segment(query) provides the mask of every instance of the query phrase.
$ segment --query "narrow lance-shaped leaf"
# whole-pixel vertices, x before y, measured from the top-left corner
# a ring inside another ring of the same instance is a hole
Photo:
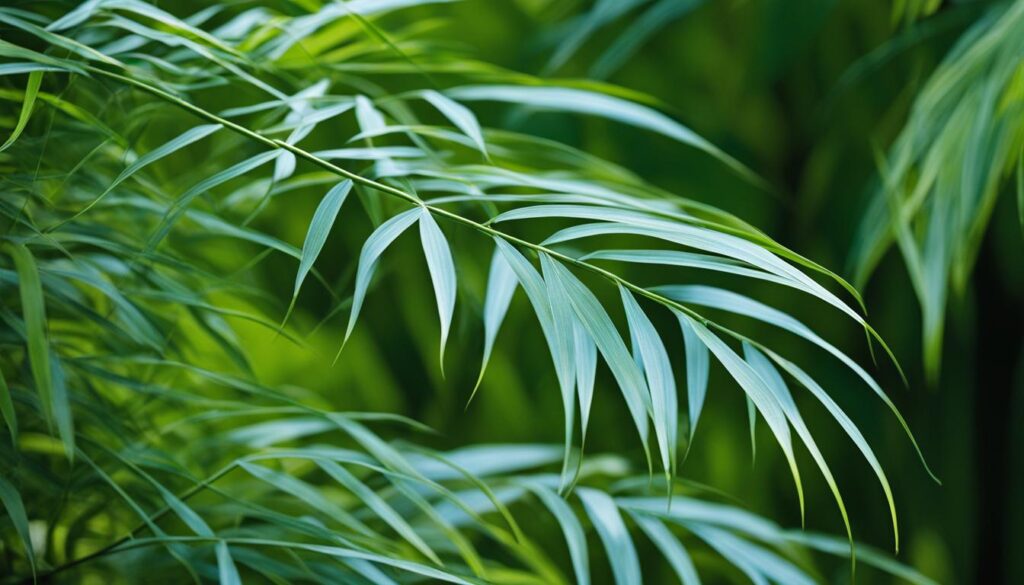
[[[847,355],[819,336],[815,332],[798,320],[787,314],[763,303],[731,291],[700,285],[672,285],[655,287],[653,290],[671,299],[686,303],[698,304],[745,316],[780,327],[807,340],[828,352],[857,374],[886,405],[895,416],[913,445],[924,468],[934,480],[939,481],[928,465],[920,448],[906,421],[890,398],[872,377],[859,365]]]
[[[631,293],[620,285],[620,293],[630,329],[634,336],[650,392],[654,426],[662,457],[662,463],[667,475],[674,473],[676,466],[676,455],[678,415],[678,406],[675,381],[667,351],[658,333]]]
[[[765,350],[769,357],[810,392],[814,397],[820,401],[848,435],[868,462],[879,481],[885,495],[890,512],[893,531],[895,552],[899,553],[899,532],[895,502],[891,487],[884,471],[874,452],[861,432],[849,417],[815,380],[794,364],[769,350]]]
[[[659,112],[643,105],[606,94],[581,89],[543,86],[477,85],[459,87],[445,91],[451,98],[463,101],[495,101],[511,103],[540,109],[565,111],[602,117],[658,133],[706,152],[724,163],[745,178],[757,184],[763,184],[763,180],[741,163],[687,127]]]
[[[551,261],[549,265],[551,269],[551,274],[565,291],[568,301],[579,320],[593,340],[612,372],[621,390],[645,448],[645,453],[649,453],[647,445],[648,431],[647,417],[652,411],[649,392],[642,374],[633,359],[610,318],[593,293],[566,268],[556,261]]]
[[[683,334],[686,363],[687,389],[690,427],[689,432],[688,452],[693,439],[706,396],[708,383],[710,362],[708,349],[694,331],[688,320],[677,314],[681,329]]]
[[[216,545],[216,553],[218,568],[219,585],[241,585],[242,583],[239,573],[232,558],[228,544],[224,541],[218,541]]]
[[[0,371],[0,412],[8,428],[11,435],[12,445],[17,445],[18,425],[10,390],[2,371]]]
[[[53,375],[50,350],[46,334],[45,303],[38,268],[30,251],[22,244],[9,244],[6,248],[12,256],[19,279],[19,288],[26,333],[30,368],[46,421],[51,425],[55,422],[58,412],[70,412],[70,406],[66,401],[66,395],[61,399],[54,390]],[[65,444],[73,444],[74,439],[73,435],[63,437]],[[74,449],[65,454],[71,460],[74,456]],[[67,425],[58,425],[58,431],[67,430]]]
[[[574,323],[576,319],[566,293],[553,271],[552,260],[545,255],[540,255],[541,263],[554,325],[553,330],[554,342],[557,348],[556,363],[564,415],[564,427],[565,455],[562,472],[562,483],[559,489],[564,489],[568,481],[568,467],[574,424],[575,400],[575,384],[576,380],[574,356]]]
[[[677,312],[677,316],[686,319],[696,334],[725,368],[755,405],[772,431],[786,458],[795,482],[802,515],[804,508],[803,489],[795,457],[788,423],[779,403],[755,371],[724,342],[701,323],[686,315]]]
[[[16,488],[3,477],[0,477],[0,501],[3,505],[20,539],[30,566],[34,580],[36,572],[35,554],[30,535],[28,521],[22,499]]]
[[[212,134],[223,127],[219,124],[197,126],[190,129],[164,144],[140,156],[120,173],[111,184],[106,187],[104,191],[71,217],[61,223],[66,223],[89,211],[119,185],[145,167],[178,151]]]
[[[597,361],[597,349],[593,340],[577,318],[573,323],[575,358],[576,382],[580,408],[581,422],[581,440],[585,446],[591,406],[593,398]]]
[[[603,544],[617,585],[639,585],[643,583],[640,566],[635,546],[614,500],[603,492],[590,488],[580,488],[577,493],[594,525]]]
[[[345,334],[345,342],[349,338],[356,322],[368,288],[379,258],[391,243],[419,218],[420,210],[416,208],[407,211],[393,217],[378,227],[364,243],[359,258],[352,304],[348,323]]]
[[[556,288],[557,282],[545,280],[522,254],[511,245],[500,238],[495,238],[496,246],[518,279],[529,299],[543,331],[555,369],[564,406],[567,394],[571,397],[575,378],[572,367],[574,363],[570,354],[572,340],[565,337],[565,333],[560,327],[572,327],[573,317],[561,311],[557,319],[554,314],[556,306],[560,309],[565,309],[565,301],[560,289]],[[570,398],[568,405],[568,410],[564,410],[565,423],[565,449],[563,457],[562,476],[563,481],[567,479],[572,434],[573,404]]]
[[[516,275],[502,253],[500,248],[496,247],[492,256],[489,272],[486,295],[484,306],[484,347],[480,370],[470,401],[475,394],[484,376],[494,345],[497,334],[505,317],[517,285]]]
[[[43,75],[43,71],[32,71],[29,74],[23,101],[21,112],[12,133],[4,143],[0,147],[0,152],[5,151],[16,141],[23,131],[29,120],[40,88]]]
[[[821,472],[835,499],[843,521],[850,545],[851,561],[855,565],[855,551],[852,530],[846,507],[835,479],[825,459],[813,438],[802,417],[783,378],[775,367],[764,354],[748,342],[743,342],[743,349],[746,360],[774,394],[787,418],[807,449]]]
[[[479,151],[486,157],[487,153],[486,146],[479,123],[471,110],[448,97],[434,90],[426,90],[421,93],[422,97],[439,111],[460,130],[473,141]]]
[[[64,369],[61,361],[55,353],[50,352],[49,364],[51,371],[53,411],[53,417],[66,454],[69,460],[73,460],[76,449],[75,444],[75,434],[70,402],[65,377]]]
[[[296,276],[291,303],[293,306],[305,279],[312,268],[322,249],[344,202],[352,187],[352,181],[347,179],[331,188],[318,205],[311,220],[302,248],[299,266]]]
[[[440,321],[440,347],[439,356],[441,372],[444,373],[444,355],[455,305],[457,281],[455,267],[450,248],[446,239],[429,210],[423,208],[420,213],[419,222],[419,230],[423,249],[435,294]]]
[[[578,585],[590,585],[589,558],[585,533],[581,524],[568,503],[539,481],[525,482],[526,487],[537,496],[544,506],[548,509],[558,522],[568,547],[573,568]]]
[[[682,585],[701,585],[700,578],[689,554],[672,532],[659,520],[640,513],[631,513],[632,517],[652,542],[656,545],[675,572]]]
[[[404,518],[380,496],[346,469],[332,461],[322,459],[317,461],[317,465],[325,472],[361,500],[404,539],[434,563],[439,565],[443,564],[436,554],[423,540]]]

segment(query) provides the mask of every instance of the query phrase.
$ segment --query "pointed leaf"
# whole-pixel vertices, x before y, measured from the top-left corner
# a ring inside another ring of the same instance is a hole
[[[765,420],[783,451],[788,463],[795,482],[802,512],[804,508],[803,490],[792,444],[788,423],[780,405],[771,391],[757,373],[724,342],[701,323],[682,313],[676,313],[681,318],[685,318],[696,334],[725,368],[755,405]]]
[[[485,335],[483,355],[480,371],[474,393],[482,380],[491,355],[497,334],[505,317],[518,282],[515,273],[498,247],[493,251],[489,272],[484,309],[484,329]]]
[[[562,288],[577,317],[598,348],[612,372],[619,386],[646,449],[648,433],[647,415],[651,412],[650,395],[644,378],[610,318],[593,293],[566,268],[556,261],[549,262],[551,276]]]
[[[311,221],[302,247],[301,258],[293,290],[293,299],[297,297],[303,282],[311,269],[320,253],[333,226],[341,207],[352,187],[352,181],[347,179],[331,188],[321,201],[315,211]]]
[[[442,375],[444,371],[444,355],[456,299],[457,280],[454,262],[448,242],[430,212],[425,208],[421,210],[419,221],[419,230],[423,249],[435,294],[440,321],[440,362]]]
[[[603,492],[589,488],[579,488],[577,492],[604,546],[617,585],[642,585],[642,581],[640,565],[633,542],[614,500]]]
[[[31,568],[34,580],[36,572],[35,555],[31,539],[28,521],[22,499],[16,488],[3,477],[0,477],[0,501],[3,505],[20,539]]]
[[[238,571],[232,558],[228,544],[222,540],[216,543],[216,552],[218,567],[219,585],[243,585]]]
[[[31,116],[39,90],[44,72],[36,70],[29,73],[27,84],[23,99],[21,112],[12,133],[4,143],[0,147],[0,152],[5,151],[16,141],[23,131]]]
[[[377,228],[365,242],[360,253],[355,283],[355,289],[348,323],[345,334],[345,341],[347,341],[354,327],[379,258],[391,243],[420,217],[421,209],[415,208],[402,213],[391,218]]]
[[[676,456],[678,416],[678,406],[675,380],[668,354],[658,333],[631,293],[620,284],[619,288],[629,327],[636,341],[636,350],[640,356],[650,392],[654,426],[662,457],[662,463],[666,473],[674,472],[676,465]]]
[[[706,396],[708,383],[710,362],[708,349],[694,331],[688,320],[680,316],[678,320],[683,334],[686,359],[688,405],[690,426],[689,430],[690,436],[688,442],[692,443],[693,438]]]
[[[431,90],[422,91],[421,96],[438,110],[454,125],[473,141],[479,151],[487,157],[486,146],[479,123],[471,110],[441,93]]]
[[[562,531],[568,547],[576,581],[580,585],[589,585],[590,579],[588,552],[586,538],[583,528],[569,504],[555,493],[540,482],[532,481],[525,483],[526,487],[537,496],[556,519]]]
[[[658,133],[701,150],[720,160],[745,178],[756,183],[764,182],[740,162],[688,128],[654,109],[611,95],[581,89],[545,86],[478,85],[459,87],[445,91],[449,96],[459,101],[500,101],[545,110],[565,111],[602,117]]]
[[[631,514],[634,519],[643,531],[658,548],[675,572],[682,585],[701,585],[701,581],[691,558],[689,554],[676,537],[660,520],[640,514]]]

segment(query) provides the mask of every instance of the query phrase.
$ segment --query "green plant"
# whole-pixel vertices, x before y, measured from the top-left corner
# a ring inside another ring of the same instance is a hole
[[[1024,4],[1017,2],[994,6],[965,32],[915,98],[910,118],[893,146],[889,158],[880,164],[881,181],[871,206],[865,214],[851,258],[857,285],[864,285],[885,253],[894,245],[898,246],[921,307],[925,370],[932,384],[938,380],[949,292],[963,296],[977,257],[981,242],[999,194],[1015,172],[1022,227],[1024,223],[1024,25]]]
[[[712,355],[746,395],[751,429],[761,417],[782,448],[804,509],[793,435],[807,448],[837,502],[851,547],[854,536],[837,483],[782,374],[820,402],[868,461],[883,488],[898,548],[895,502],[888,479],[862,432],[819,383],[792,361],[726,322],[730,315],[768,323],[806,340],[847,367],[906,424],[877,382],[857,362],[797,319],[748,296],[709,284],[708,273],[732,276],[734,286],[767,281],[789,295],[809,295],[845,315],[888,353],[884,343],[857,310],[808,274],[821,276],[860,299],[847,282],[729,213],[649,185],[629,171],[572,147],[522,133],[485,129],[465,103],[494,102],[608,118],[699,149],[745,182],[762,183],[753,172],[702,137],[652,107],[655,101],[614,86],[584,81],[547,81],[472,60],[433,40],[430,20],[391,19],[390,10],[429,2],[337,2],[304,7],[273,3],[247,9],[217,5],[183,17],[138,0],[92,0],[63,13],[58,6],[0,9],[3,89],[14,130],[4,145],[3,389],[2,413],[12,438],[0,448],[5,470],[0,497],[12,522],[4,551],[20,550],[10,579],[104,575],[131,581],[158,570],[169,580],[240,582],[239,568],[273,582],[443,579],[453,582],[586,582],[587,544],[578,516],[562,497],[581,502],[621,584],[640,581],[639,564],[622,517],[648,536],[684,582],[696,582],[687,551],[702,541],[735,569],[706,564],[723,575],[791,583],[822,580],[803,549],[850,554],[830,538],[789,532],[734,507],[701,500],[708,495],[677,479],[680,445],[690,450],[706,396]],[[460,345],[458,367],[481,381],[516,291],[522,287],[550,352],[563,411],[564,446],[488,446],[447,452],[419,446],[418,424],[395,414],[336,412],[327,396],[291,385],[262,385],[236,322],[251,322],[298,346],[314,335],[290,322],[310,278],[328,292],[331,306],[315,330],[337,328],[347,341],[369,296],[382,255],[416,224],[440,324],[438,371],[444,372],[457,299],[478,298],[485,343],[480,371]],[[584,453],[600,355],[610,371],[646,458],[647,476],[633,477],[626,459]],[[571,574],[518,525],[515,512],[540,503],[553,513],[569,545]],[[273,229],[266,215],[304,192],[321,196],[299,247]],[[332,283],[317,261],[339,225],[361,225],[370,232],[344,260],[354,268]],[[649,317],[657,310],[675,317],[685,350],[687,416],[680,425],[678,392],[667,342]],[[276,254],[290,258],[287,293],[253,273]],[[631,277],[632,265],[653,265],[691,276],[648,287]],[[927,579],[859,547],[859,559],[919,583]],[[464,277],[490,258],[485,288]],[[369,429],[398,422],[393,442]],[[621,304],[629,343],[616,324]],[[348,310],[346,326],[331,320]]]

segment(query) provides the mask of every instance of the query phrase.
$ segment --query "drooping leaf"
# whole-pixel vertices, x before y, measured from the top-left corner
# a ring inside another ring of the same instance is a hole
[[[0,371],[0,414],[8,428],[11,435],[12,445],[17,445],[18,425],[10,390],[2,371]]]
[[[541,86],[490,85],[460,86],[446,91],[451,98],[463,101],[500,101],[545,110],[565,111],[602,117],[661,134],[685,144],[702,150],[721,161],[745,178],[756,183],[763,182],[759,177],[740,162],[688,128],[658,111],[631,101],[598,92],[573,88]]]
[[[686,320],[696,335],[725,368],[755,405],[765,420],[783,451],[796,485],[801,511],[804,509],[803,488],[793,449],[789,426],[784,413],[778,401],[758,374],[724,342],[703,324],[685,314],[676,312],[678,317]]]
[[[678,406],[675,381],[667,351],[656,329],[628,290],[621,286],[619,288],[629,327],[636,341],[636,350],[639,355],[650,391],[654,425],[662,457],[662,464],[667,473],[674,473],[676,466],[676,448],[678,441]]]
[[[36,70],[29,73],[26,89],[24,95],[21,112],[14,129],[8,138],[0,147],[0,152],[7,150],[19,137],[30,119],[41,84],[43,75],[43,71]]]
[[[642,374],[630,354],[609,316],[591,291],[566,268],[556,261],[549,261],[551,278],[565,291],[565,295],[577,318],[592,339],[611,370],[619,386],[646,450],[648,432],[648,415],[651,411],[650,395]]]
[[[31,568],[34,580],[36,573],[36,567],[35,554],[30,534],[28,520],[21,495],[15,487],[4,477],[0,477],[0,500],[18,535]]]
[[[381,255],[394,240],[420,218],[420,209],[412,209],[393,217],[378,227],[365,242],[360,253],[355,283],[355,289],[348,323],[345,334],[345,341],[347,341],[355,325],[378,260]]]
[[[292,303],[297,296],[305,279],[312,268],[323,247],[344,202],[352,187],[352,181],[346,179],[331,188],[318,205],[310,222],[308,230],[303,244],[300,262],[293,290]]]
[[[457,280],[454,262],[448,242],[430,212],[425,208],[420,211],[419,226],[421,242],[435,293],[440,321],[440,364],[442,375],[444,371],[444,355],[456,299]]]
[[[51,351],[47,337],[45,302],[38,268],[32,253],[22,244],[12,244],[5,246],[14,261],[19,280],[19,291],[21,300],[30,369],[41,402],[44,415],[49,424],[59,423],[69,418],[70,407],[66,395],[55,390],[51,360]],[[74,445],[74,434],[61,437],[66,444]],[[70,432],[69,424],[58,424],[58,431],[64,433]],[[74,458],[74,449],[65,453],[69,460]]]
[[[589,557],[586,538],[582,526],[567,502],[541,483],[535,481],[525,483],[526,487],[531,490],[557,520],[567,544],[576,580],[579,585],[590,585]]]
[[[632,514],[633,518],[643,531],[658,548],[674,570],[682,585],[700,585],[701,583],[698,573],[689,554],[676,537],[661,521],[642,514]]]
[[[216,553],[218,568],[219,585],[241,585],[242,583],[238,570],[232,558],[229,546],[226,541],[218,541],[216,545]]]
[[[448,97],[434,90],[424,90],[420,95],[440,112],[460,130],[473,141],[479,151],[486,157],[487,149],[479,123],[471,110]]]
[[[689,435],[688,450],[693,438],[706,396],[708,383],[710,362],[708,349],[693,330],[688,321],[680,316],[678,320],[683,334],[686,363],[687,389],[689,416]]]
[[[617,585],[639,585],[643,583],[640,566],[635,546],[614,500],[603,492],[588,488],[578,488],[577,493],[594,525],[603,544]]]
[[[482,380],[493,349],[497,334],[503,322],[510,304],[518,282],[515,273],[502,253],[500,248],[496,247],[492,255],[487,284],[486,296],[484,306],[484,344],[483,355],[479,375],[473,391],[474,396]]]

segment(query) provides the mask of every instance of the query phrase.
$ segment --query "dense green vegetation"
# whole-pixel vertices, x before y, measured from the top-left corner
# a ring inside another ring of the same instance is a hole
[[[0,442],[0,582],[655,583],[998,583],[1024,579],[1019,550],[1021,417],[1024,190],[1024,2],[823,2],[797,11],[782,1],[559,0],[269,0],[215,3],[90,0],[83,2],[7,2],[0,9],[0,230],[0,410],[7,435]]]

